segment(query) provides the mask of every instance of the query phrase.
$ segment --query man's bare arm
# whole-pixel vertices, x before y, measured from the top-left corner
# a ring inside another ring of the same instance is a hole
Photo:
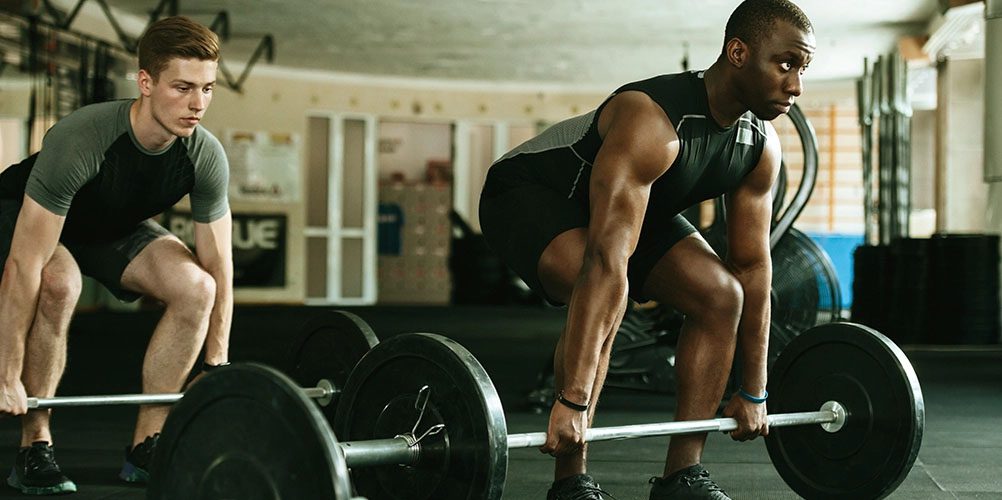
[[[766,363],[770,318],[770,291],[772,270],[769,244],[772,212],[771,188],[778,174],[781,157],[781,151],[777,134],[771,123],[765,122],[767,138],[761,158],[754,170],[748,174],[740,186],[728,196],[727,224],[728,242],[727,264],[743,286],[745,300],[738,331],[739,354],[743,363],[743,376],[742,387],[751,394],[760,395],[764,393],[766,382]]]
[[[205,362],[216,365],[228,361],[228,351],[233,305],[232,215],[228,211],[222,218],[210,223],[195,223],[194,230],[196,253],[201,265],[213,278],[216,284],[216,295],[213,309],[211,313],[205,347]]]
[[[25,339],[34,319],[41,283],[42,270],[55,251],[65,218],[55,214],[40,205],[29,196],[25,195],[15,228],[10,250],[0,282],[0,352],[2,382],[19,381],[23,367]]]
[[[603,137],[603,143],[596,157],[590,180],[590,220],[583,264],[570,299],[566,332],[563,391],[568,398],[577,401],[588,401],[591,395],[602,345],[626,305],[628,260],[636,247],[648,201],[651,184],[667,170],[678,154],[677,135],[663,110],[646,95],[636,92],[627,92],[614,97],[603,111],[598,128]]]

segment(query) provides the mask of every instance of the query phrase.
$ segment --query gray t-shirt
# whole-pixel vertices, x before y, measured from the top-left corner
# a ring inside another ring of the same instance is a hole
[[[9,168],[0,175],[0,198],[21,199],[25,193],[45,208],[58,215],[67,216],[62,237],[80,241],[105,241],[124,236],[139,223],[168,209],[189,193],[194,221],[205,223],[215,221],[227,212],[228,163],[222,146],[214,136],[199,125],[190,137],[178,139],[161,151],[146,150],[135,137],[129,118],[130,107],[134,101],[129,99],[91,105],[79,109],[61,120],[47,132],[40,152]]]

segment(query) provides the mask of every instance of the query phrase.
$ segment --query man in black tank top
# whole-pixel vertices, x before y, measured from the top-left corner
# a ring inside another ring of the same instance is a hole
[[[22,442],[7,483],[27,494],[44,495],[76,491],[76,485],[62,473],[54,458],[48,410],[26,412],[26,396],[53,397],[65,365],[69,322],[81,290],[81,273],[94,277],[120,299],[133,300],[144,294],[163,302],[166,307],[150,341],[143,364],[142,380],[145,393],[179,393],[204,345],[203,370],[227,362],[232,306],[232,226],[227,196],[228,167],[220,142],[198,124],[211,100],[219,55],[218,37],[207,28],[180,16],[151,23],[139,44],[138,99],[94,104],[75,111],[47,131],[41,151],[0,174],[0,415],[22,415]],[[128,482],[146,482],[152,453],[169,406],[142,406],[120,476]],[[197,257],[176,237],[148,219],[172,206],[190,194]]]
[[[802,76],[816,47],[812,25],[800,9],[787,0],[747,0],[738,6],[727,23],[722,54],[707,71],[662,76],[622,86],[593,112],[561,122],[502,157],[490,169],[481,199],[481,225],[489,244],[536,291],[552,302],[569,304],[568,319],[554,356],[557,397],[551,411],[544,452],[556,457],[555,478],[548,499],[601,499],[604,493],[586,472],[584,434],[591,421],[606,373],[612,342],[630,297],[670,304],[686,316],[676,355],[678,386],[677,420],[712,419],[721,400],[737,345],[744,368],[741,389],[732,396],[723,414],[737,419],[740,427],[730,435],[740,441],[768,434],[765,401],[767,344],[769,320],[771,187],[778,173],[781,153],[776,133],[769,121],[786,112],[802,91]],[[706,435],[673,436],[662,476],[653,481],[650,499],[728,498],[699,464]],[[729,253],[723,262],[679,213],[689,205],[726,193]]]

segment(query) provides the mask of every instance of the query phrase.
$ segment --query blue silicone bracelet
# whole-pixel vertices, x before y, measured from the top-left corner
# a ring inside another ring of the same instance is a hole
[[[766,402],[768,397],[768,390],[764,391],[764,395],[761,397],[757,397],[747,392],[743,388],[739,388],[738,394],[743,398],[752,403],[757,404],[762,404]]]

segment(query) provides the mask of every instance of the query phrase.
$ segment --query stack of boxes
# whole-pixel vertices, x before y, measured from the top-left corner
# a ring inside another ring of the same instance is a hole
[[[400,241],[398,254],[386,253],[384,242],[379,245],[385,250],[379,256],[379,302],[402,304],[448,304],[451,296],[451,280],[448,266],[451,235],[450,215],[451,205],[451,189],[448,185],[410,184],[396,182],[380,185],[379,204],[397,204],[402,215],[402,221],[380,221],[381,225],[388,222],[394,226],[381,228],[380,233],[386,235],[388,229],[399,230]]]

